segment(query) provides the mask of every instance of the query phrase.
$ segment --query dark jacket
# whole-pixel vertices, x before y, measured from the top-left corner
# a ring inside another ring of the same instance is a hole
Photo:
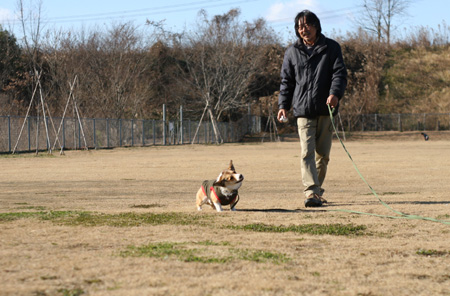
[[[278,102],[279,109],[284,109],[288,110],[293,106],[293,113],[295,117],[303,117],[312,118],[318,116],[327,116],[329,113],[326,103],[328,96],[332,94],[336,95],[340,100],[343,96],[347,83],[347,71],[344,63],[340,46],[336,41],[328,38],[321,34],[312,54],[308,56],[304,42],[300,39],[286,50],[282,66],[280,92]],[[334,111],[338,112],[338,106]]]

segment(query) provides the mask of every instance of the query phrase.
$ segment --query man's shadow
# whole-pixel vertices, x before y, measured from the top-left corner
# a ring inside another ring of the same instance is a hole
[[[273,213],[299,213],[318,212],[326,212],[326,210],[321,210],[317,208],[313,210],[314,209],[297,209],[289,210],[291,209],[272,208],[274,209],[238,209],[235,211],[242,212],[254,212]]]

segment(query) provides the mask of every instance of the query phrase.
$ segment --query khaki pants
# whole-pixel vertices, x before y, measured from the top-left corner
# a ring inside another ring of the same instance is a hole
[[[321,195],[323,190],[322,185],[325,180],[332,142],[333,130],[330,116],[320,116],[312,119],[304,118],[298,118],[297,121],[299,135],[301,147],[301,170],[305,196],[307,197],[311,194],[316,194]]]

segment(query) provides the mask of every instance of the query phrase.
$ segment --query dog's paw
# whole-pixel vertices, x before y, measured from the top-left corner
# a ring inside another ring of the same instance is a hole
[[[217,202],[214,202],[214,206],[217,211],[218,212],[222,212],[223,210],[221,204]]]
[[[234,212],[235,211],[237,210],[233,207],[234,208],[229,209]]]
[[[198,212],[199,211],[202,211],[202,208],[201,207],[197,207]]]

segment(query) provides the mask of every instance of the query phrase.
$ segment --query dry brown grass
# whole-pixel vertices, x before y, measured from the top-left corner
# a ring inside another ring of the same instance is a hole
[[[394,214],[379,203],[359,178],[343,149],[335,141],[326,184],[326,197],[330,203],[323,209],[304,209],[299,164],[299,147],[297,142],[257,144],[230,144],[219,146],[181,146],[66,152],[65,157],[0,156],[0,290],[1,295],[151,295],[450,295],[450,225],[416,220],[398,220],[330,211],[336,209],[346,209],[386,215]],[[381,197],[395,209],[406,213],[450,220],[449,139],[444,137],[426,142],[415,136],[395,141],[370,137],[345,143],[364,176]],[[214,178],[232,158],[237,170],[245,176],[237,212],[217,213],[208,208],[198,214],[195,207],[195,193],[204,179]],[[308,225],[321,229],[339,228],[337,233],[328,234],[298,231]],[[343,233],[341,227],[359,227],[360,231]],[[263,224],[269,231],[254,231]]]

